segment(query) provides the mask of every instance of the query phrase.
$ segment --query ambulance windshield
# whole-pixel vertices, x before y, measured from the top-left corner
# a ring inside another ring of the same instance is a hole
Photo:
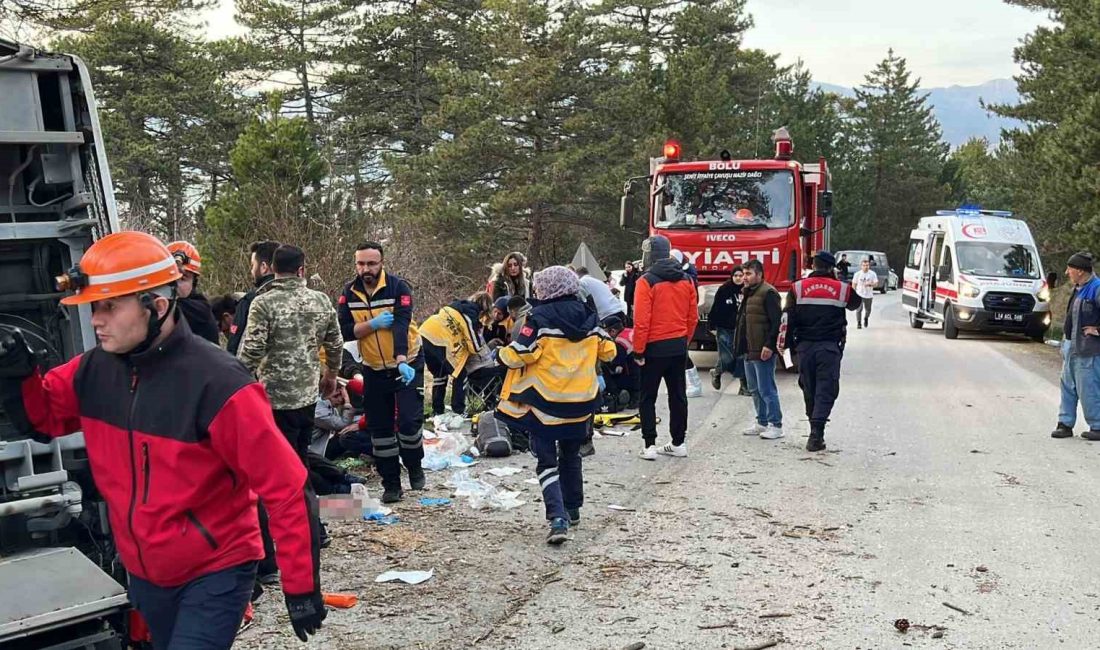
[[[1041,275],[1038,263],[1038,256],[1033,246],[1021,244],[982,242],[960,242],[956,245],[960,273],[978,276],[1029,279],[1040,279]]]
[[[670,174],[659,177],[654,199],[656,207],[654,227],[661,228],[737,229],[741,228],[778,229],[790,227],[794,221],[794,176],[789,170],[770,171],[719,171]]]

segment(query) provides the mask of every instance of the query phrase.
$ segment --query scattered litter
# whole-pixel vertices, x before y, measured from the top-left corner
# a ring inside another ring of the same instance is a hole
[[[895,620],[893,624],[895,628],[899,631],[903,633],[907,632],[910,627],[910,623],[908,619],[901,618]]]
[[[978,572],[984,573],[989,571],[987,567],[983,565],[979,565],[974,569]]]
[[[486,473],[496,477],[508,477],[520,473],[523,469],[512,467],[497,467],[487,470]]]
[[[635,642],[626,646],[621,650],[643,650],[647,645],[643,642]]]
[[[524,484],[539,485],[539,481],[536,476],[535,477],[524,480]]]
[[[635,509],[619,505],[612,504],[607,507],[612,510],[626,512],[636,512]]]
[[[348,609],[355,606],[358,602],[358,598],[355,594],[339,593],[323,593],[323,601],[326,606],[342,609]]]
[[[942,604],[947,607],[951,609],[959,612],[965,615],[970,615],[969,611],[955,605],[951,604],[947,602],[943,602]]]
[[[780,640],[771,640],[749,646],[736,646],[733,650],[765,650],[777,646],[780,642]],[[789,355],[789,349],[784,351]]]
[[[434,569],[426,571],[398,571],[392,570],[384,572],[375,578],[375,583],[381,583],[395,581],[400,581],[412,585],[420,584],[432,578],[434,574]]]
[[[463,434],[457,431],[437,430],[435,439],[424,445],[424,458],[421,465],[426,469],[432,471],[441,471],[450,467],[467,467],[472,465],[476,462],[473,456],[468,455],[471,445]]]
[[[342,495],[327,495],[319,498],[319,505],[320,513],[326,521],[354,521],[380,511],[382,507],[380,501],[369,497],[368,489],[362,484],[356,483],[351,485],[350,494]]]
[[[369,514],[364,516],[364,520],[378,523],[380,525],[390,525],[400,523],[400,518],[392,513],[388,508],[384,508],[383,510],[378,512]]]
[[[421,497],[418,503],[422,506],[441,506],[450,505],[451,500],[448,498]]]
[[[630,429],[607,428],[600,431],[601,434],[606,437],[627,437],[630,433]]]
[[[522,505],[526,502],[519,499],[520,493],[515,491],[501,490],[479,479],[473,478],[468,470],[455,471],[446,484],[455,489],[455,497],[468,497],[468,503],[472,509],[480,509],[484,508],[508,510]]]

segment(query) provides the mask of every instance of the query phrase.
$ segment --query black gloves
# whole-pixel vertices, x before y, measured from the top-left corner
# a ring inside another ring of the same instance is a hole
[[[295,633],[301,641],[306,642],[309,636],[316,633],[320,629],[321,625],[327,614],[320,592],[310,594],[298,596],[286,595],[285,598],[292,626]]]
[[[27,343],[22,331],[16,328],[11,330],[0,330],[0,379],[12,379],[20,381],[32,375],[38,367],[36,356]]]

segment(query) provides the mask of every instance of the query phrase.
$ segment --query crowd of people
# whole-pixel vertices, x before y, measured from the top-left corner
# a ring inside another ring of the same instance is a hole
[[[98,240],[68,275],[72,290],[64,304],[90,304],[99,347],[45,373],[22,338],[5,341],[0,359],[0,383],[7,412],[30,434],[53,436],[84,430],[95,478],[106,498],[134,604],[148,622],[155,647],[229,647],[245,607],[269,586],[281,584],[295,632],[305,641],[326,617],[319,584],[320,551],[329,543],[315,495],[347,492],[363,480],[332,462],[345,456],[368,460],[382,483],[381,502],[391,504],[424,487],[424,385],[429,374],[431,411],[436,429],[459,427],[476,409],[528,444],[541,488],[550,545],[565,542],[583,507],[582,457],[592,453],[593,419],[599,413],[638,409],[644,460],[687,457],[688,396],[701,389],[688,349],[699,325],[698,274],[664,236],[646,239],[639,263],[627,262],[619,282],[602,280],[604,269],[553,265],[532,274],[522,253],[510,253],[493,270],[484,289],[414,317],[417,305],[413,286],[386,266],[384,245],[365,240],[354,251],[353,274],[334,301],[306,285],[306,254],[296,245],[260,240],[249,247],[250,290],[209,300],[201,293],[202,254],[189,242],[163,243],[144,233],[120,232]],[[810,450],[824,450],[824,428],[838,391],[847,311],[863,305],[858,290],[837,279],[831,254],[817,254],[812,275],[794,284],[785,309],[756,259],[736,268],[716,292],[706,325],[721,352],[710,379],[717,390],[727,372],[739,381],[738,394],[752,397],[756,422],[746,433],[772,440],[783,436],[783,417],[774,375],[785,346],[799,354],[806,412],[811,422]],[[662,382],[667,393],[669,442],[658,446],[656,403]]]

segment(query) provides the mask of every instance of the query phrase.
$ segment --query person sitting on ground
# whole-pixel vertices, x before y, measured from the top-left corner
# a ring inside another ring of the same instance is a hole
[[[211,304],[211,310],[221,336],[221,340],[227,341],[230,334],[233,323],[238,302],[238,299],[232,294],[226,294],[215,299]]]
[[[343,386],[329,397],[319,396],[314,411],[314,428],[309,450],[312,453],[324,456],[331,439],[341,436],[357,428],[357,416],[350,402],[347,386]]]
[[[187,321],[193,333],[216,345],[220,345],[219,328],[209,301],[198,290],[199,277],[201,273],[201,260],[198,250],[187,241],[176,241],[167,244],[167,248],[173,255],[182,274],[176,285],[177,291],[177,306]]]
[[[456,429],[462,425],[466,411],[465,386],[468,360],[483,353],[487,345],[482,337],[480,323],[491,310],[493,304],[488,293],[479,291],[466,299],[455,301],[427,319],[420,326],[426,365],[433,378],[432,389],[432,408],[436,426],[442,426],[448,429]],[[451,384],[451,414],[447,415],[445,409],[446,392],[449,380]]]
[[[615,340],[616,354],[613,360],[604,364],[602,374],[605,381],[604,402],[607,412],[617,412],[627,409],[637,408],[640,395],[641,383],[640,368],[632,357],[632,349],[626,340],[620,342],[619,338],[627,329],[620,318],[613,318],[603,326],[609,337]]]
[[[560,544],[567,540],[570,523],[578,524],[583,503],[583,483],[580,449],[589,430],[603,382],[597,373],[597,363],[609,361],[615,356],[615,345],[598,326],[596,314],[588,311],[576,297],[579,287],[577,275],[563,266],[554,266],[537,273],[533,282],[541,302],[527,317],[517,339],[498,353],[499,361],[509,368],[495,415],[499,420],[529,436],[532,451],[537,459],[536,472],[541,485],[546,517],[550,524],[547,543]]]

